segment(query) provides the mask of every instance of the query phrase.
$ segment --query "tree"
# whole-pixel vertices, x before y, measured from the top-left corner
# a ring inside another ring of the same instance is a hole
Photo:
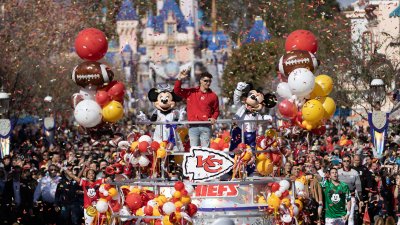
[[[52,95],[54,100],[61,109],[69,108],[70,97],[76,87],[72,82],[70,78],[73,68],[81,61],[73,51],[74,41],[79,31],[88,27],[96,27],[97,6],[95,1],[63,1],[43,0],[39,2],[31,1],[5,1],[1,4],[4,10],[1,16],[0,27],[0,46],[3,51],[0,60],[0,66],[1,82],[7,91],[11,92],[10,110],[14,113],[25,112],[31,114],[39,115],[42,108],[43,98],[47,95]]]
[[[240,18],[243,16],[243,20],[250,20],[252,16],[260,15],[262,16],[273,38],[271,40],[275,45],[277,55],[274,60],[268,61],[268,68],[275,68],[276,64],[285,51],[284,46],[285,39],[292,31],[300,29],[309,30],[314,33],[318,40],[318,51],[316,56],[322,62],[319,68],[314,75],[325,74],[331,76],[335,81],[338,75],[347,70],[351,65],[352,54],[351,49],[350,26],[344,15],[340,14],[336,1],[325,1],[325,5],[320,1],[315,1],[299,0],[297,1],[273,1],[269,2],[261,1],[243,1],[240,10],[237,10],[238,15],[228,13],[224,11],[220,13],[224,18],[236,16]],[[249,62],[246,58],[246,54],[253,54],[247,50],[247,43],[238,50],[241,53],[236,53],[229,59],[227,68],[224,73],[224,80],[230,80],[231,66],[242,68],[246,68]],[[272,69],[269,76],[265,77],[264,74],[256,74],[253,80],[259,80],[269,85],[272,77],[277,77],[274,69]],[[228,91],[227,95],[233,90],[230,83],[225,82],[224,87],[224,91]],[[346,102],[347,96],[336,95],[338,101]],[[259,45],[259,49],[254,45],[253,50],[262,53],[264,46]],[[245,35],[250,27],[245,25],[240,32]],[[241,60],[236,59],[235,54],[241,56]],[[251,12],[252,14],[248,15],[242,12]],[[334,89],[340,89],[339,83]],[[238,75],[245,78],[245,76]]]
[[[232,56],[230,57],[223,76],[224,81],[223,92],[225,96],[230,97],[232,96],[237,83],[241,81],[250,82],[256,87],[262,87],[269,90],[273,89],[271,81],[275,79],[275,62],[277,58],[278,51],[277,46],[274,42],[266,42],[264,43],[254,43],[246,44],[241,48],[233,51]],[[265,83],[268,79],[268,84]]]

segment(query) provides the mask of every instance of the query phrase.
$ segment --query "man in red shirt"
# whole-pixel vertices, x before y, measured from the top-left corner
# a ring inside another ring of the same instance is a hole
[[[174,87],[174,92],[179,96],[187,100],[187,111],[188,121],[210,121],[211,125],[207,124],[197,124],[190,125],[189,132],[190,146],[197,146],[208,147],[210,143],[211,131],[211,127],[215,122],[219,115],[219,104],[218,97],[210,88],[211,83],[213,76],[207,72],[203,72],[200,76],[200,83],[198,87],[192,88],[182,88],[182,79],[185,79],[188,75],[188,71],[183,70],[179,75]]]

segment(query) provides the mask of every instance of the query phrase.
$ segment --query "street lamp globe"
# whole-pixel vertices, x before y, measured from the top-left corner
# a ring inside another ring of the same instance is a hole
[[[0,91],[0,115],[6,115],[8,113],[9,107],[9,94],[5,92],[3,88],[1,88]]]
[[[382,79],[373,79],[370,84],[370,88],[371,100],[373,104],[373,106],[378,105],[382,105],[386,97],[385,85]]]

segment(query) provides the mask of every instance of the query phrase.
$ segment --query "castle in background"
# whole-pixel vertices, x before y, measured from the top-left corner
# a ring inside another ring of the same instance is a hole
[[[157,0],[157,9],[154,15],[150,10],[144,18],[139,17],[133,4],[130,0],[124,0],[117,16],[117,32],[119,36],[118,43],[110,41],[109,51],[106,56],[107,61],[117,67],[123,65],[127,83],[131,85],[132,93],[127,93],[131,96],[139,96],[139,108],[147,108],[147,91],[159,84],[173,84],[180,70],[190,68],[191,72],[190,78],[184,85],[195,86],[198,81],[197,77],[203,71],[207,70],[214,78],[210,88],[219,95],[221,91],[223,70],[232,51],[236,47],[224,30],[216,28],[216,12],[215,0],[212,1],[212,27],[205,27],[202,18],[203,13],[198,7],[198,0],[179,0],[179,4],[174,0]],[[270,36],[264,22],[258,17],[244,42],[259,41],[268,41]]]

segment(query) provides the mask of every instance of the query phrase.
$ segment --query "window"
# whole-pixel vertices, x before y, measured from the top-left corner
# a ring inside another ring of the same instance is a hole
[[[168,24],[167,27],[167,34],[168,36],[172,36],[174,33],[174,24]]]
[[[171,47],[168,47],[168,55],[169,59],[175,59],[175,48],[173,46],[169,46]]]

